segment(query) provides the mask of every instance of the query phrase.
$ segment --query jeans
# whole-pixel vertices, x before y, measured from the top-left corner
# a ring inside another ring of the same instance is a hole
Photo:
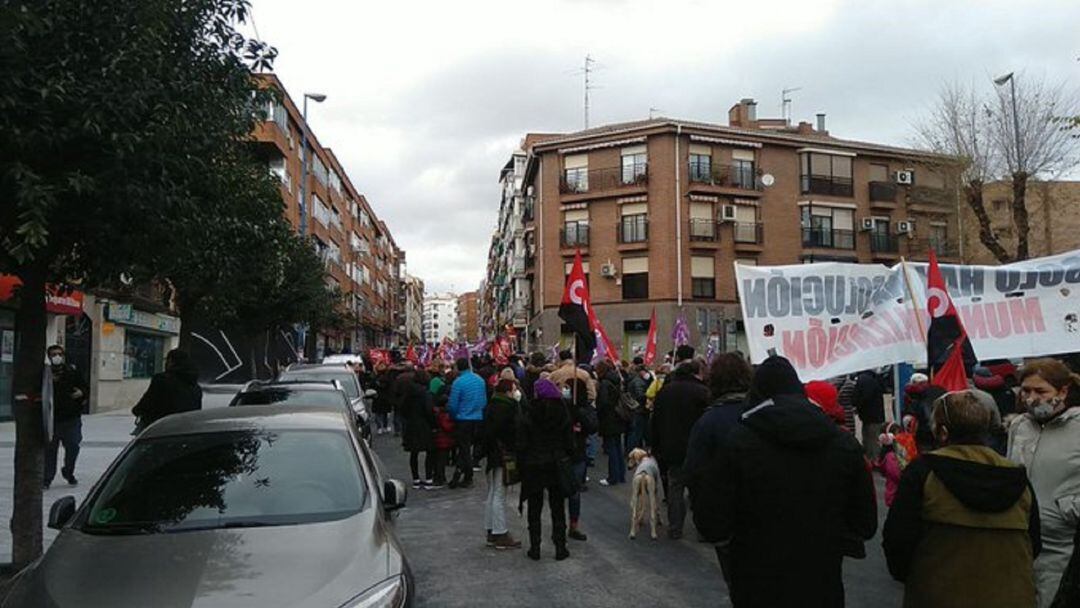
[[[607,480],[609,484],[625,483],[626,479],[626,462],[623,447],[622,435],[616,435],[604,436],[603,440],[604,444],[604,449],[608,457],[608,473]]]
[[[410,451],[410,465],[413,481],[422,479],[429,482],[433,479],[434,469],[434,464],[431,451],[423,450],[425,451]],[[423,478],[419,477],[419,456],[422,452],[424,455],[425,466],[424,468],[425,474]]]
[[[377,431],[382,432],[390,428],[389,414],[385,413],[375,413],[374,416],[375,426]]]
[[[580,520],[581,505],[581,492],[579,491],[568,498],[570,522],[573,527]],[[573,464],[573,472],[579,483],[579,486],[584,487],[585,483],[587,467],[587,461],[583,460]]]
[[[643,448],[647,443],[646,433],[648,425],[648,415],[643,408],[641,412],[634,413],[631,423],[631,428],[627,440],[627,451],[636,448]]]
[[[883,423],[867,422],[864,421],[862,425],[862,440],[863,448],[868,458],[872,461],[876,461],[880,451],[879,436],[884,425]]]
[[[454,474],[454,478],[462,481],[467,484],[471,483],[473,479],[473,443],[479,421],[460,420],[455,422],[456,458],[457,469]]]
[[[506,487],[503,483],[504,470],[501,466],[487,471],[485,475],[488,486],[487,498],[485,503],[484,526],[494,535],[506,534],[508,530],[505,508],[506,496]]]
[[[586,441],[586,456],[588,461],[593,461],[599,455],[600,449],[600,437],[596,433],[589,435]]]
[[[81,416],[72,419],[56,421],[51,442],[46,446],[44,483],[51,483],[56,473],[58,450],[62,443],[64,450],[64,463],[61,471],[64,476],[73,476],[76,462],[80,449],[80,444],[82,440],[82,425]]]
[[[669,533],[681,534],[687,510],[685,497],[686,479],[685,474],[681,466],[673,466],[668,469],[668,480],[667,507],[669,523]]]

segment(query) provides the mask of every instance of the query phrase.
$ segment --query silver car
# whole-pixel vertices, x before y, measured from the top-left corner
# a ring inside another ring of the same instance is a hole
[[[362,608],[412,606],[414,588],[410,570],[390,520],[390,513],[405,506],[405,486],[397,480],[381,480],[378,461],[358,435],[344,408],[276,405],[213,409],[170,416],[148,427],[116,459],[77,511],[73,497],[60,498],[52,507],[48,525],[62,530],[45,555],[18,575],[4,606],[104,607],[263,607]]]

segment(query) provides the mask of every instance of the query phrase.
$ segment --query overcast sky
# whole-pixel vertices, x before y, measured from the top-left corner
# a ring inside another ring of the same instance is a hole
[[[560,132],[582,129],[582,79],[578,72],[587,52],[599,63],[592,99],[591,125],[646,118],[651,107],[670,117],[725,123],[729,106],[744,96],[758,99],[760,117],[780,116],[781,89],[794,86],[793,119],[812,121],[816,112],[826,112],[829,131],[835,136],[909,145],[912,127],[945,80],[962,79],[990,87],[990,77],[1015,70],[1055,80],[1080,81],[1080,2],[976,1],[969,2],[703,1],[477,1],[251,0],[258,35],[279,49],[275,70],[297,102],[304,91],[325,93],[328,101],[309,107],[309,119],[323,144],[334,149],[357,188],[365,194],[407,255],[408,271],[424,279],[428,291],[474,290],[484,276],[487,249],[499,206],[498,172],[527,131]]]

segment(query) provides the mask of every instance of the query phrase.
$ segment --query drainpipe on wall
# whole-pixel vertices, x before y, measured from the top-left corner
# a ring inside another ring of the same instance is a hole
[[[964,224],[962,216],[961,203],[961,194],[960,177],[956,181],[955,190],[957,214],[958,241],[959,245],[958,251],[961,263],[968,263],[964,255],[964,241],[965,237],[964,230]]]
[[[537,246],[536,261],[538,265],[537,275],[539,278],[539,310],[536,318],[541,320],[541,328],[543,327],[542,322],[545,301],[544,284],[544,245],[543,198],[544,185],[543,168],[543,155],[540,156],[539,179],[540,188],[537,195],[537,199],[534,203],[536,214],[535,214],[537,229]]]
[[[680,152],[681,124],[677,124],[675,147],[675,204],[677,253],[676,257],[677,261],[677,304],[681,310],[683,297],[682,268],[682,241],[681,218],[681,190],[680,167],[681,160]]]

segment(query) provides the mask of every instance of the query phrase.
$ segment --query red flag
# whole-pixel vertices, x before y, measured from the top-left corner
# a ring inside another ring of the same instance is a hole
[[[408,347],[405,355],[405,359],[413,363],[414,365],[418,363],[419,358],[411,342]]]
[[[927,305],[931,320],[927,340],[928,365],[933,375],[932,383],[949,391],[967,390],[968,386],[968,372],[977,362],[972,346],[942,277],[935,253],[931,249],[927,280]]]
[[[575,335],[576,345],[576,357],[579,362],[587,362],[591,359],[592,353],[596,346],[596,340],[590,320],[591,316],[591,304],[580,251],[577,251],[571,273],[567,278],[559,310],[558,315],[571,329]]]
[[[653,365],[656,357],[657,335],[657,329],[655,308],[653,308],[651,316],[649,330],[648,329],[646,348],[644,356],[644,363],[647,367]]]
[[[616,364],[620,361],[614,347],[596,314],[591,307],[588,310],[588,316],[590,324],[593,329],[597,342],[603,350],[602,354]]]

